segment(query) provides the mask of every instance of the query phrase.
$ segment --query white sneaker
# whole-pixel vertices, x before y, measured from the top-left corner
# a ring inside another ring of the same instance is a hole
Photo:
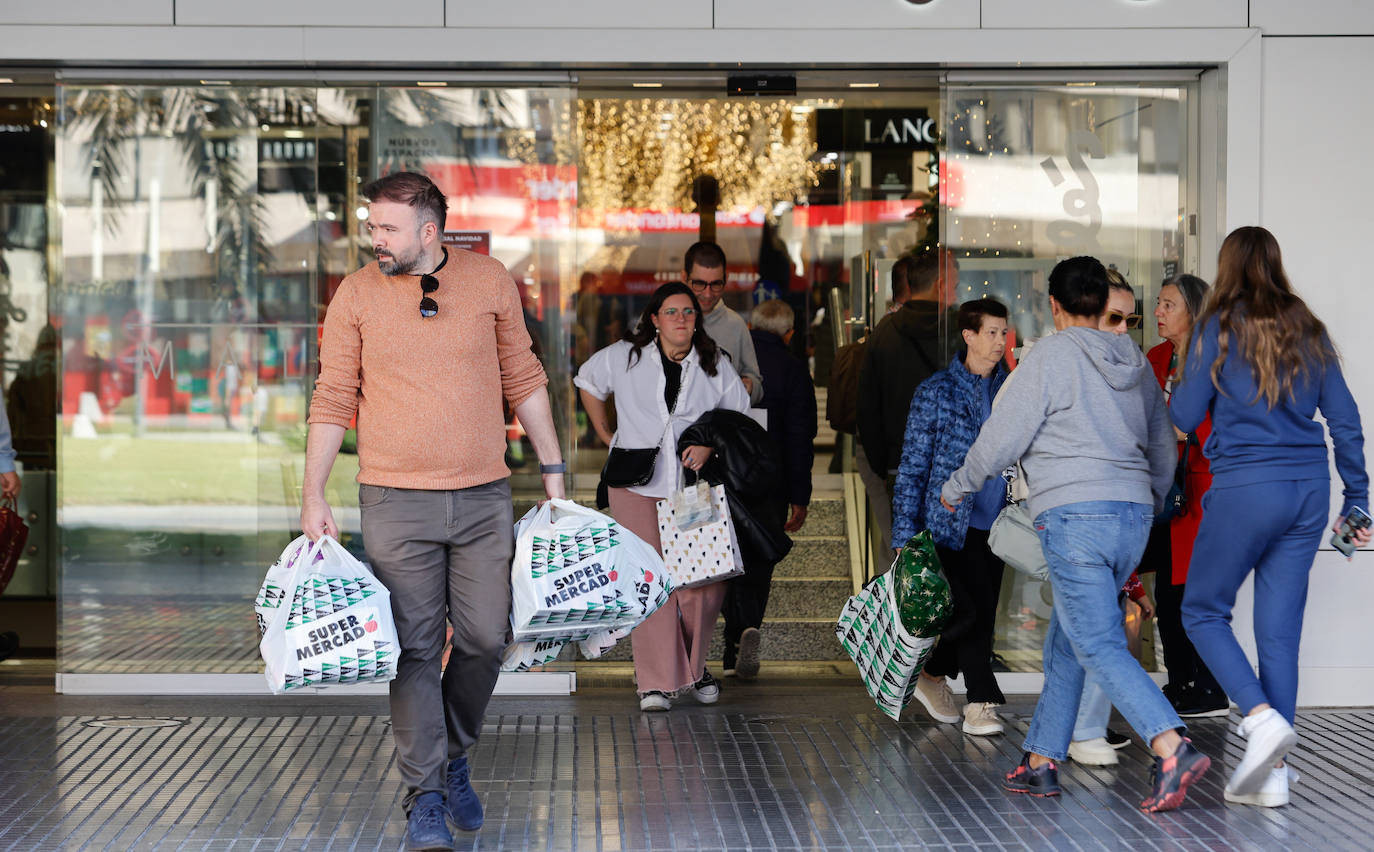
[[[960,714],[946,679],[934,680],[918,674],[914,694],[932,718],[942,723],[955,723],[960,721]]]
[[[1004,724],[994,709],[995,704],[983,702],[974,702],[966,705],[963,712],[963,719],[962,730],[965,735],[987,736],[1003,734],[1005,730]]]
[[[716,704],[719,698],[720,690],[718,682],[710,675],[709,671],[703,671],[703,677],[692,688],[692,694],[700,704]]]
[[[656,711],[668,711],[671,707],[671,701],[666,694],[660,691],[651,691],[644,694],[640,700],[640,705],[641,711],[647,712]]]
[[[1259,713],[1248,716],[1238,726],[1238,733],[1247,740],[1244,756],[1226,784],[1225,791],[1227,795],[1243,796],[1260,792],[1272,774],[1271,770],[1297,742],[1297,735],[1285,719],[1272,707]]]
[[[1105,736],[1091,739],[1071,742],[1068,749],[1068,757],[1075,762],[1082,765],[1103,766],[1117,765],[1119,761],[1117,750],[1109,744]]]
[[[1290,769],[1286,767],[1275,767],[1270,770],[1258,791],[1244,794],[1234,793],[1228,786],[1224,793],[1225,800],[1234,803],[1268,807],[1279,807],[1289,804]],[[1296,776],[1295,771],[1290,774]]]

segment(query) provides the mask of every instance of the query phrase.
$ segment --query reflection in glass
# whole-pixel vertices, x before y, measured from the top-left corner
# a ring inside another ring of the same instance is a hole
[[[280,461],[299,452],[309,354],[316,332],[312,293],[317,260],[315,116],[310,90],[207,88],[70,88],[62,91],[58,142],[59,194],[65,210],[62,243],[64,282],[57,299],[63,339],[60,508],[63,528],[60,670],[67,672],[249,672],[258,670],[255,629],[242,617],[268,561],[291,538],[296,498],[283,487]]]
[[[486,234],[477,247],[504,260],[521,288],[531,332],[567,421],[566,337],[559,318],[576,183],[567,92],[483,89],[431,91],[206,86],[162,88],[72,87],[61,90],[57,150],[65,280],[56,301],[62,331],[61,508],[63,537],[61,672],[257,672],[255,620],[247,616],[263,573],[297,531],[307,403],[317,368],[319,324],[339,281],[373,258],[360,226],[367,210],[358,189],[376,174],[413,167],[430,173],[450,197],[449,231]],[[356,443],[346,443],[326,489],[347,546],[361,553],[356,502]],[[531,457],[512,419],[509,461],[518,469]]]
[[[947,132],[941,191],[944,242],[954,250],[961,264],[959,301],[991,295],[1009,306],[1017,346],[1053,331],[1047,296],[1047,275],[1060,258],[1089,254],[1122,273],[1134,287],[1141,305],[1153,305],[1159,283],[1182,268],[1186,140],[1186,87],[1048,86],[1044,87],[954,88],[947,93],[945,123]],[[1053,600],[1048,585],[1009,571],[1005,577],[995,651],[1010,670],[1039,670],[1041,647]],[[1146,626],[1142,659],[1147,669],[1154,669],[1153,628]],[[1152,323],[1129,332],[1142,346],[1155,343]]]

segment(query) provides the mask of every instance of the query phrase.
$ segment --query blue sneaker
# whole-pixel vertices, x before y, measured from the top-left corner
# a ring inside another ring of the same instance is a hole
[[[405,847],[408,852],[451,852],[454,848],[454,841],[446,821],[443,800],[439,793],[432,792],[422,794],[414,801],[408,816],[405,840]]]
[[[470,774],[466,756],[462,756],[449,761],[447,769],[447,811],[459,829],[465,831],[475,831],[481,828],[484,820],[483,808],[479,798],[470,785]]]
[[[1052,761],[1044,764],[1038,769],[1032,768],[1030,764],[1030,752],[1025,752],[1022,761],[1009,773],[1004,776],[1003,787],[1010,792],[1028,794],[1035,797],[1053,797],[1061,794],[1056,764]]]

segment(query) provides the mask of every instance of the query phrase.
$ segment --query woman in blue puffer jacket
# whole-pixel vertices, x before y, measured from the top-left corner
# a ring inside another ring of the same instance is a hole
[[[993,632],[1004,564],[988,547],[988,531],[1005,503],[1005,484],[995,477],[970,500],[962,500],[951,513],[941,506],[940,487],[962,464],[991,410],[992,401],[1008,374],[1004,359],[1008,310],[992,298],[965,302],[958,311],[958,324],[966,350],[955,356],[949,367],[931,376],[917,388],[911,404],[893,499],[893,549],[897,549],[922,528],[930,530],[953,595],[953,613],[918,680],[915,695],[934,719],[949,723],[960,721],[959,711],[945,679],[963,674],[968,702],[963,711],[963,732],[971,735],[1003,734],[1004,726],[993,707],[1006,702],[990,666]]]

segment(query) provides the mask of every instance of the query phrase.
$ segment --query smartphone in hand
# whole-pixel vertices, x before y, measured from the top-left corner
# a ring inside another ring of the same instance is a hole
[[[1357,548],[1354,539],[1354,535],[1357,531],[1370,528],[1374,521],[1367,512],[1357,507],[1352,507],[1341,523],[1338,529],[1334,532],[1330,541],[1333,547],[1345,554],[1349,560]]]

